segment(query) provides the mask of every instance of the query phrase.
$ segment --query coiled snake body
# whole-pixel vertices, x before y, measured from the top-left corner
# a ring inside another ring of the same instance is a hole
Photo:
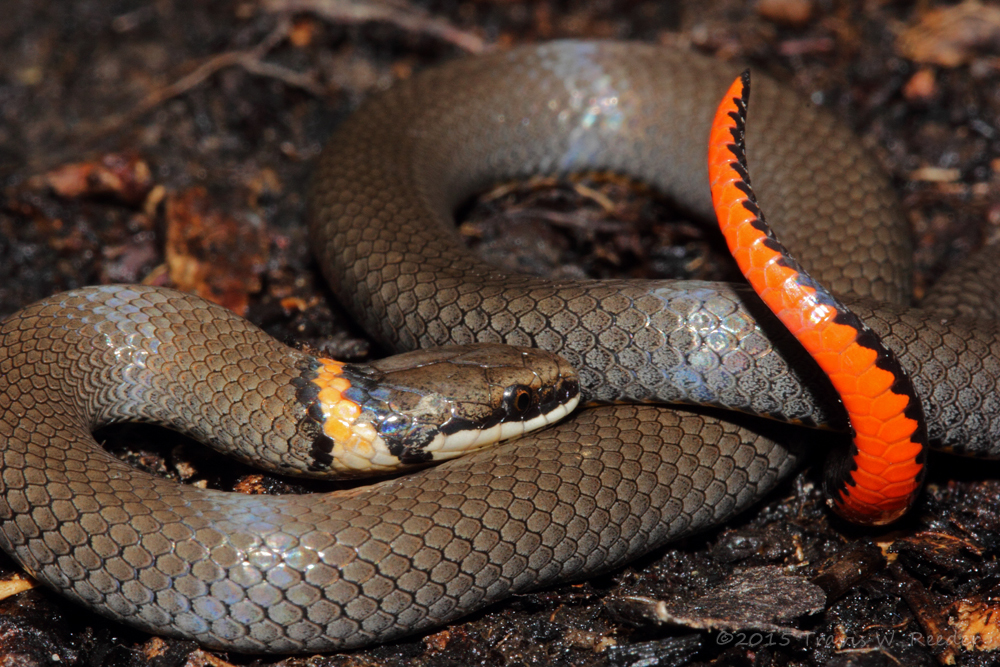
[[[254,354],[273,360],[286,354],[241,320],[176,292],[110,286],[54,297],[9,318],[0,331],[0,436],[3,442],[0,541],[39,579],[103,613],[154,632],[191,637],[207,646],[242,651],[323,651],[384,641],[442,623],[515,592],[612,568],[684,534],[715,524],[759,498],[796,464],[792,452],[750,430],[709,417],[650,406],[623,405],[593,409],[536,436],[342,496],[247,497],[183,487],[137,472],[95,447],[89,429],[122,417],[164,423],[225,446],[259,446],[281,468],[289,457],[279,435],[294,435],[280,418],[256,419],[291,392]],[[560,353],[579,369],[585,398],[600,401],[669,401],[704,404],[817,425],[843,426],[838,405],[815,367],[747,289],[727,285],[638,281],[562,282],[499,274],[469,257],[448,228],[455,206],[495,180],[543,174],[612,169],[645,180],[697,213],[711,215],[704,154],[709,121],[735,70],[699,56],[638,45],[562,42],[453,63],[418,76],[373,99],[340,129],[318,165],[312,200],[312,228],[321,264],[338,295],[374,335],[396,349],[485,341],[540,347]],[[904,308],[910,285],[906,229],[886,180],[848,132],[789,92],[758,77],[748,133],[749,157],[762,207],[784,241],[819,280],[848,298],[859,315],[899,354],[924,404],[932,443],[970,453],[993,454],[1000,435],[1000,344],[995,325]],[[62,333],[75,327],[91,336],[66,343]],[[953,304],[956,290],[944,289],[938,303]],[[203,381],[191,383],[192,370],[203,368]]]

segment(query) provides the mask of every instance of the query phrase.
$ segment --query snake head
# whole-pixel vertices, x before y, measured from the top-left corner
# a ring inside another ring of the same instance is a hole
[[[377,474],[454,458],[553,423],[574,410],[580,399],[580,385],[575,369],[559,356],[538,349],[489,344],[473,344],[414,351],[363,365],[345,363],[320,381],[339,387],[337,392],[321,391],[320,412],[329,452],[318,452],[317,459],[327,467],[351,475]]]

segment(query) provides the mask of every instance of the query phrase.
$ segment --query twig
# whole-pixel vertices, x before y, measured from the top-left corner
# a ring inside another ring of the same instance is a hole
[[[275,28],[260,43],[249,49],[228,51],[210,57],[188,74],[173,82],[150,92],[133,108],[120,115],[111,118],[81,142],[86,145],[116,132],[119,128],[134,122],[164,102],[191,90],[222,69],[233,66],[240,66],[252,74],[278,79],[288,85],[303,89],[316,96],[324,96],[326,91],[311,74],[301,73],[270,63],[263,62],[262,58],[287,37],[292,24],[288,17],[282,17]]]
[[[245,59],[237,63],[250,73],[279,80],[290,86],[303,89],[317,97],[323,97],[328,91],[317,82],[312,74],[299,72],[271,63],[255,59]]]
[[[429,15],[426,11],[402,1],[370,0],[362,2],[357,0],[264,0],[262,5],[266,11],[287,13],[298,12],[312,12],[334,23],[363,23],[379,21],[395,25],[404,30],[420,34],[427,34],[445,41],[471,53],[480,53],[486,50],[487,45],[484,39],[473,33],[459,29],[446,20]]]
[[[173,83],[150,93],[133,109],[125,114],[118,122],[122,123],[136,119],[167,100],[189,91],[220,70],[235,65],[241,66],[248,71],[255,74],[277,78],[290,85],[304,89],[318,96],[322,96],[326,91],[309,75],[299,73],[277,65],[264,63],[261,59],[288,35],[292,22],[284,16],[272,32],[253,48],[246,50],[228,51],[211,57],[190,73]]]
[[[259,43],[250,49],[229,51],[209,57],[193,70],[176,81],[150,92],[133,108],[119,115],[111,117],[76,143],[73,150],[77,152],[133,123],[168,100],[190,91],[221,70],[238,65],[251,74],[272,78],[321,98],[328,92],[311,73],[302,73],[262,60],[270,51],[288,37],[291,27],[291,13],[311,11],[331,21],[342,23],[358,23],[374,21],[384,21],[416,33],[432,35],[472,53],[479,53],[487,49],[485,41],[477,35],[457,28],[447,21],[434,17],[402,0],[382,0],[375,2],[359,2],[355,0],[264,0],[263,5],[267,11],[280,14],[277,26]],[[47,163],[60,164],[67,156],[50,154]]]

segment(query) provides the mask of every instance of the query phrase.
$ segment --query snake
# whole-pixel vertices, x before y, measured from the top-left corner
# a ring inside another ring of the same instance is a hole
[[[716,525],[758,501],[797,466],[820,429],[847,431],[845,412],[823,372],[748,286],[695,281],[561,280],[501,273],[470,254],[454,232],[455,209],[493,183],[540,174],[620,173],[646,183],[696,215],[712,216],[705,149],[714,110],[739,68],[695,53],[633,43],[561,41],[453,61],[420,73],[369,99],[337,129],[315,167],[309,207],[312,245],[332,290],[378,342],[395,351],[493,342],[549,350],[574,366],[581,401],[593,406],[545,430],[407,475],[346,491],[307,495],[249,496],[184,486],[134,469],[98,447],[92,429],[122,419],[159,423],[286,473],[300,461],[311,475],[330,467],[320,411],[303,405],[303,386],[327,366],[276,343],[247,322],[196,297],[154,287],[99,286],[56,295],[6,318],[0,328],[0,545],[45,585],[96,612],[155,634],[190,638],[206,647],[248,653],[329,652],[385,642],[442,625],[512,594],[612,570],[679,537]],[[767,77],[757,76],[745,140],[761,210],[800,263],[833,291],[897,355],[923,407],[931,446],[981,457],[1000,453],[1000,340],[985,289],[968,286],[968,274],[950,275],[920,309],[909,306],[911,242],[891,184],[857,139],[830,115]],[[970,270],[988,272],[998,262],[977,257]]]

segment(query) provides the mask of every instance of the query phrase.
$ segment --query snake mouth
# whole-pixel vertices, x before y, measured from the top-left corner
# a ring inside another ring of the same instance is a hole
[[[400,441],[388,444],[390,448],[405,464],[419,464],[444,461],[480,450],[496,444],[557,423],[575,410],[581,401],[580,386],[575,374],[563,376],[557,382],[536,393],[529,409],[518,410],[505,399],[489,416],[474,420],[456,417],[441,425],[426,429],[424,443],[417,448]]]
[[[560,383],[544,396],[530,415],[500,419],[494,423],[478,426],[466,422],[465,427],[442,435],[439,443],[432,443],[426,450],[432,453],[434,461],[444,460],[478,450],[490,445],[511,439],[556,423],[572,413],[581,402],[579,382],[574,377]]]

